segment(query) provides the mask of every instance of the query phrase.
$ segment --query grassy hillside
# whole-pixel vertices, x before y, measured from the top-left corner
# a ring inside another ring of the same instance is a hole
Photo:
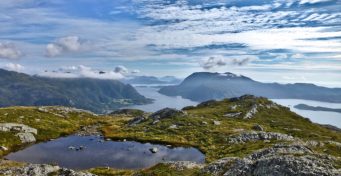
[[[132,123],[136,117],[127,113],[114,113],[109,116],[96,116],[90,113],[77,111],[54,107],[47,110],[34,107],[13,107],[0,109],[0,122],[12,122],[25,124],[38,129],[37,141],[44,141],[73,133],[84,126],[98,125],[105,137],[115,139],[123,139],[158,143],[169,144],[173,146],[193,146],[201,150],[206,156],[206,163],[203,170],[197,167],[180,169],[170,164],[160,164],[144,170],[120,170],[104,168],[93,168],[88,171],[98,175],[186,175],[212,175],[204,170],[222,158],[231,157],[244,158],[260,150],[274,147],[278,145],[303,146],[311,153],[276,154],[277,157],[295,157],[299,166],[301,157],[306,157],[326,163],[335,169],[341,169],[341,133],[311,122],[307,119],[292,112],[287,108],[276,104],[265,98],[258,98],[251,96],[244,96],[240,98],[206,102],[194,107],[185,107],[182,113],[177,113],[158,118],[159,115],[144,114],[145,119],[133,125]],[[12,151],[24,146],[20,144],[19,140],[13,137],[13,132],[3,132],[0,136],[0,146],[6,146]],[[259,139],[240,142],[236,140],[242,134],[258,134],[292,136],[294,139],[279,138]],[[225,172],[229,170],[233,163],[222,166]],[[19,163],[7,163],[8,167],[14,167]],[[310,168],[319,168],[313,164]],[[325,162],[323,158],[330,158]]]

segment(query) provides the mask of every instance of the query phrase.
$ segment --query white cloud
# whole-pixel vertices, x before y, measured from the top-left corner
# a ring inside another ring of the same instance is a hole
[[[300,0],[299,3],[300,4],[312,4],[326,2],[335,1],[333,0]]]
[[[19,64],[12,63],[8,63],[3,67],[7,70],[19,72],[23,70],[24,68],[25,67]]]
[[[299,53],[295,54],[294,53],[291,57],[291,58],[296,59],[300,59],[305,57],[303,54]]]
[[[52,57],[53,57],[64,54],[65,53],[72,52],[76,52],[80,50],[82,46],[82,44],[78,36],[66,36],[68,37],[64,37],[60,38],[53,43],[49,43],[46,47],[46,52],[47,56]]]
[[[17,58],[21,57],[22,53],[20,50],[18,50],[14,44],[6,43],[0,43],[0,58],[11,59],[19,59]]]
[[[128,73],[128,69],[125,67],[120,65],[120,66],[115,67],[114,72],[117,73],[124,74]]]
[[[120,73],[112,71],[102,71],[91,68],[83,65],[82,65],[77,66],[65,67],[59,69],[56,71],[46,71],[42,73],[38,74],[39,76],[57,78],[86,78],[105,79],[110,79],[114,80],[123,79],[124,75]]]
[[[136,69],[135,69],[130,72],[133,74],[141,73],[140,72],[140,70]]]

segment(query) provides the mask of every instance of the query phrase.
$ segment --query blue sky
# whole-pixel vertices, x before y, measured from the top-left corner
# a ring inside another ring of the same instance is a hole
[[[169,75],[184,77],[196,71],[231,72],[248,76],[260,81],[289,83],[296,82],[307,82],[330,87],[341,87],[341,0],[333,0],[219,0],[215,1],[203,0],[79,0],[0,0],[0,67],[32,74],[61,77],[74,77],[81,76],[119,79],[133,74],[162,76]],[[105,70],[107,74],[97,75],[98,70]],[[75,72],[68,75],[64,72]]]

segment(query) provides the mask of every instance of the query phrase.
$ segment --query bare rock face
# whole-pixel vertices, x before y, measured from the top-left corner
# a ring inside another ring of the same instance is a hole
[[[270,148],[261,150],[254,153],[247,157],[243,158],[225,158],[218,161],[210,164],[203,169],[202,170],[203,173],[214,175],[236,176],[247,175],[261,175],[278,176],[297,175],[322,176],[326,175],[336,176],[341,174],[341,170],[335,169],[333,165],[334,158],[326,155],[316,155],[309,149],[304,146],[300,145],[276,145]]]
[[[15,135],[18,136],[21,142],[24,143],[31,143],[36,142],[36,140],[33,134],[31,133],[19,133]]]
[[[286,134],[271,132],[265,132],[259,131],[261,132],[250,131],[252,132],[246,132],[235,136],[231,136],[229,139],[229,143],[235,144],[248,142],[253,141],[257,141],[274,140],[278,140],[291,141],[295,139],[291,136]]]
[[[186,113],[183,111],[171,108],[166,108],[162,109],[150,115],[150,118],[157,119],[162,119],[175,117],[180,116],[184,116]]]
[[[23,124],[11,123],[0,123],[0,131],[5,132],[15,131],[17,132],[30,133],[37,134],[37,129],[29,127],[29,126]]]

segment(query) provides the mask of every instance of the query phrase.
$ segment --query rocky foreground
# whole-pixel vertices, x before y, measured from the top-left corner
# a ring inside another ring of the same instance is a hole
[[[153,167],[141,170],[119,170],[112,168],[93,168],[86,171],[75,171],[57,166],[42,164],[17,163],[10,161],[0,160],[0,175],[63,175],[67,176],[116,175],[221,175],[271,175],[275,176],[288,175],[328,175],[337,176],[341,175],[341,132],[332,127],[315,124],[291,111],[287,108],[276,104],[264,98],[259,98],[251,96],[245,96],[238,98],[205,102],[195,107],[187,107],[180,111],[168,108],[150,114],[134,110],[123,110],[114,112],[106,116],[98,116],[92,113],[71,108],[55,107],[45,107],[41,108],[29,107],[17,107],[0,109],[0,157],[12,151],[16,151],[19,147],[24,147],[31,143],[50,140],[63,136],[76,133],[79,135],[96,134],[102,133],[109,140],[124,139],[160,143],[176,146],[193,146],[201,150],[206,156],[206,164],[199,164],[187,161],[161,163]],[[153,152],[158,152],[156,147]]]

